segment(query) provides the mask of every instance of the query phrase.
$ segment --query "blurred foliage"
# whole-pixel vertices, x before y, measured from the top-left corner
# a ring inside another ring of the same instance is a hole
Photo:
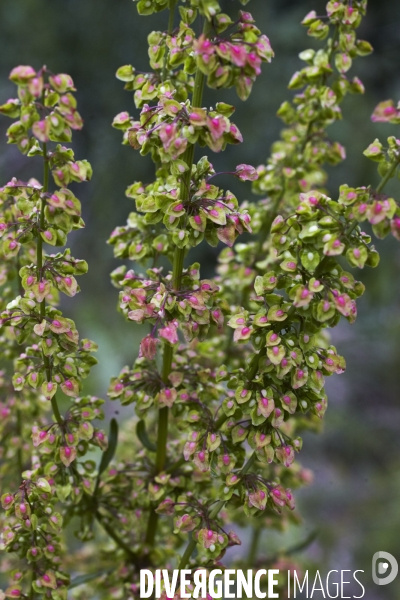
[[[17,64],[47,65],[53,71],[71,73],[78,88],[78,101],[86,126],[77,137],[76,157],[88,157],[94,168],[94,178],[81,195],[87,230],[73,234],[73,254],[89,261],[90,271],[82,286],[82,294],[67,302],[81,332],[100,343],[100,367],[94,372],[87,391],[103,396],[110,376],[117,373],[122,365],[131,363],[137,351],[138,328],[126,324],[116,310],[117,294],[109,282],[109,272],[118,265],[105,241],[114,226],[124,223],[133,206],[123,191],[134,179],[152,180],[152,162],[120,144],[120,133],[110,127],[113,116],[125,108],[132,109],[132,99],[113,76],[121,64],[132,63],[139,69],[147,69],[147,57],[143,49],[147,32],[155,28],[165,29],[164,13],[140,21],[131,0],[0,0],[0,99],[6,100],[13,92],[7,78],[10,69]],[[330,383],[330,404],[323,436],[306,438],[301,462],[315,471],[315,484],[298,495],[305,527],[282,537],[262,540],[262,550],[266,557],[317,529],[319,535],[308,551],[308,557],[322,569],[364,569],[368,600],[399,598],[400,580],[378,590],[371,582],[371,556],[379,550],[389,551],[400,559],[398,498],[400,494],[400,446],[398,430],[400,421],[400,251],[394,239],[378,245],[382,256],[379,269],[356,274],[367,286],[367,294],[359,304],[359,317],[355,325],[342,324],[333,341],[347,358],[348,372]],[[278,137],[281,125],[275,114],[281,102],[288,97],[287,82],[300,64],[298,52],[314,45],[298,22],[313,8],[320,14],[325,3],[320,0],[252,0],[248,7],[262,30],[268,35],[277,56],[255,85],[250,103],[238,105],[235,118],[247,142],[210,159],[219,170],[230,170],[238,163],[260,164],[267,157],[271,143]],[[370,123],[370,115],[378,101],[400,97],[400,3],[383,0],[371,3],[361,36],[370,41],[376,50],[372,56],[357,62],[354,71],[366,85],[366,95],[349,97],[344,104],[344,120],[330,134],[346,146],[348,161],[330,172],[329,192],[334,196],[340,182],[355,186],[377,183],[377,173],[361,152],[375,137],[389,135],[388,127]],[[0,120],[0,178],[3,183],[13,176],[29,178],[32,168],[13,146],[5,146],[6,119]],[[206,246],[198,258],[210,273],[214,267],[216,251]],[[226,10],[240,8],[237,0],[224,0]],[[243,200],[243,190],[229,180],[225,182]],[[226,101],[239,104],[233,92],[224,91]],[[204,103],[214,97],[210,89]],[[395,192],[395,182],[387,190]]]

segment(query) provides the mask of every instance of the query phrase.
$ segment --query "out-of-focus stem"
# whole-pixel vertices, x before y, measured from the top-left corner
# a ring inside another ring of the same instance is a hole
[[[256,524],[252,530],[252,535],[248,558],[248,565],[250,568],[254,568],[256,563],[259,543],[260,537],[262,530],[261,524]]]

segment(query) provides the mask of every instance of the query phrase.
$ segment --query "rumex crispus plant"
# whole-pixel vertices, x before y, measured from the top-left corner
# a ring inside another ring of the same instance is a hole
[[[354,59],[372,52],[369,42],[357,39],[356,31],[366,10],[366,2],[329,2],[324,19],[311,12],[303,21],[311,37],[326,41],[323,49],[305,51],[299,56],[307,65],[293,76],[288,88],[301,90],[277,112],[287,125],[267,164],[256,169],[240,164],[231,174],[254,181],[254,191],[269,196],[257,203],[238,203],[231,193],[216,187],[216,174],[207,155],[192,163],[195,143],[219,152],[233,126],[217,127],[222,115],[198,108],[203,81],[213,88],[235,86],[242,100],[251,39],[221,29],[221,23],[232,28],[232,21],[213,4],[195,6],[205,17],[204,33],[198,40],[190,26],[197,12],[180,6],[181,23],[177,27],[171,16],[169,32],[149,34],[151,73],[137,73],[132,66],[123,66],[116,74],[134,94],[135,105],[142,110],[138,122],[124,112],[117,116],[113,125],[124,130],[124,142],[154,158],[157,180],[153,184],[134,183],[126,193],[135,200],[137,212],[131,214],[125,227],[115,229],[110,239],[118,258],[129,258],[146,269],[133,271],[121,266],[113,274],[113,282],[120,287],[120,308],[129,320],[150,325],[150,332],[143,338],[133,370],[126,367],[112,383],[109,395],[127,404],[134,402],[138,418],[137,433],[144,450],[136,461],[143,493],[137,496],[133,507],[147,515],[127,538],[144,545],[142,552],[154,566],[169,560],[168,541],[176,549],[184,542],[180,534],[189,531],[189,543],[178,565],[184,568],[197,548],[194,566],[211,564],[239,539],[225,530],[225,523],[245,523],[243,515],[279,523],[281,509],[295,507],[291,488],[300,485],[309,475],[292,462],[302,443],[299,433],[324,415],[327,405],[324,377],[345,371],[345,363],[330,343],[325,331],[344,317],[353,322],[356,316],[356,299],[365,289],[344,267],[343,255],[351,267],[376,266],[380,257],[359,225],[368,219],[379,238],[399,226],[397,203],[381,191],[398,166],[398,143],[390,137],[387,154],[377,141],[364,153],[370,157],[377,152],[382,180],[377,188],[341,186],[338,200],[327,197],[325,163],[335,165],[345,158],[345,148],[327,137],[326,128],[342,116],[340,105],[347,93],[364,93],[361,80],[347,75]],[[220,241],[228,246],[220,255],[216,278],[203,281],[199,263],[184,267],[184,257],[203,240],[214,246]],[[238,30],[255,33],[250,13],[240,13]],[[174,517],[176,539],[170,539],[168,519],[159,523],[156,514]],[[168,6],[155,3],[138,3],[139,12],[148,13]],[[193,62],[197,67],[191,103],[188,99]],[[246,232],[256,234],[244,243],[234,243],[237,235]],[[181,31],[185,32],[185,53],[180,46]],[[154,545],[158,530],[162,547]],[[224,108],[230,120],[234,108]],[[173,264],[170,272],[163,256]]]
[[[2,537],[5,549],[17,554],[22,563],[11,573],[12,581],[4,596],[13,598],[41,596],[66,599],[69,579],[62,566],[63,548],[59,537],[66,514],[82,502],[82,494],[93,494],[96,483],[95,463],[90,460],[77,461],[85,456],[90,445],[107,447],[107,436],[92,426],[93,419],[101,417],[101,401],[93,397],[78,398],[82,381],[96,361],[91,354],[97,346],[88,339],[81,339],[73,321],[63,316],[57,307],[59,292],[73,297],[79,290],[75,277],[88,271],[86,262],[72,257],[69,249],[53,254],[46,253],[43,245],[64,246],[69,232],[83,227],[80,203],[68,186],[72,182],[82,182],[91,178],[91,168],[89,162],[75,160],[73,150],[63,144],[71,141],[72,131],[82,129],[83,122],[77,110],[72,78],[64,74],[53,74],[45,67],[36,72],[31,66],[18,66],[11,72],[10,79],[18,86],[18,98],[9,100],[0,107],[1,112],[15,120],[7,132],[9,143],[16,144],[22,153],[43,162],[43,182],[32,178],[27,182],[14,178],[0,189],[0,223],[2,259],[1,276],[3,287],[1,299],[2,359],[14,365],[14,374],[10,380],[8,368],[1,376],[2,444],[1,486],[3,492],[6,486],[17,491],[3,493],[2,504],[6,512]],[[74,401],[62,417],[56,395],[61,392]],[[56,505],[62,502],[61,513]]]
[[[125,317],[146,329],[133,368],[126,367],[111,382],[109,397],[135,406],[135,433],[130,421],[119,436],[116,422],[112,420],[108,450],[106,435],[90,422],[102,416],[101,399],[79,396],[80,382],[94,362],[92,341],[79,341],[74,324],[55,308],[59,290],[72,296],[78,289],[74,276],[85,272],[87,263],[73,259],[68,251],[54,255],[43,253],[43,243],[64,246],[68,231],[82,226],[79,203],[67,185],[91,178],[89,163],[75,160],[71,149],[62,146],[81,125],[70,77],[18,66],[10,75],[19,87],[19,99],[8,101],[0,110],[18,121],[9,128],[9,138],[24,153],[44,160],[43,184],[13,180],[1,190],[3,272],[3,356],[16,366],[12,384],[4,372],[2,481],[12,490],[3,495],[5,547],[18,556],[5,597],[66,598],[69,585],[77,598],[138,598],[139,568],[207,567],[220,564],[228,548],[241,542],[233,526],[253,526],[253,538],[248,556],[241,559],[240,566],[256,567],[259,531],[297,521],[292,490],[308,482],[311,474],[294,460],[302,445],[301,431],[317,427],[327,408],[324,378],[345,370],[345,362],[329,341],[328,332],[343,316],[352,323],[356,317],[356,300],[365,289],[346,268],[376,266],[380,258],[362,224],[368,221],[379,238],[391,232],[400,238],[400,208],[382,191],[399,166],[399,141],[392,135],[385,146],[376,139],[364,153],[377,163],[381,181],[376,187],[342,185],[336,198],[328,197],[326,166],[345,160],[345,149],[327,136],[327,128],[342,116],[341,105],[347,93],[364,93],[362,81],[348,74],[354,59],[372,52],[370,44],[357,38],[357,29],[366,11],[366,0],[328,2],[325,17],[311,11],[303,21],[311,37],[324,42],[318,50],[308,49],[299,55],[305,66],[292,77],[288,88],[299,91],[277,111],[286,125],[266,164],[255,168],[245,163],[232,168],[231,176],[251,182],[261,201],[241,203],[229,190],[221,189],[209,155],[243,141],[238,127],[231,119],[235,109],[221,100],[205,109],[202,90],[234,87],[242,100],[247,99],[263,64],[274,57],[268,38],[257,28],[249,11],[240,11],[237,20],[222,12],[216,0],[139,0],[136,5],[141,16],[166,10],[168,30],[149,33],[150,72],[138,72],[132,65],[121,66],[116,75],[134,95],[138,118],[122,111],[112,125],[123,131],[123,142],[155,162],[155,180],[151,183],[134,182],[126,192],[136,205],[125,226],[114,229],[109,241],[117,258],[133,260],[135,271],[125,265],[114,270],[111,280],[120,291],[119,306]],[[203,279],[201,264],[191,262],[190,251],[202,243],[225,246],[219,255],[215,278]],[[60,533],[70,524],[88,549],[70,557]],[[389,100],[377,106],[372,120],[399,123],[400,111]],[[113,541],[102,550],[93,545],[96,520]],[[75,400],[63,417],[55,396],[58,387]],[[87,564],[87,574],[71,582],[66,570],[77,571],[77,561]],[[98,465],[85,454],[93,445],[105,450]],[[49,172],[59,190],[49,190]],[[49,400],[55,420],[49,417]]]

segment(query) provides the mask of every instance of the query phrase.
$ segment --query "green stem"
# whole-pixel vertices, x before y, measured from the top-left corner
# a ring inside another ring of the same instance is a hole
[[[180,187],[180,198],[183,203],[188,202],[190,195],[190,191],[192,167],[194,158],[195,144],[190,144],[183,155],[182,160],[187,164],[188,168],[182,179]],[[181,284],[185,253],[185,249],[176,248],[174,256],[173,267],[173,283],[174,289],[179,291]],[[192,107],[197,108],[201,108],[205,79],[204,73],[199,68],[196,73],[196,74],[192,99]],[[206,20],[202,34],[207,35],[212,25]]]
[[[45,212],[46,202],[45,195],[48,191],[49,185],[49,163],[47,153],[47,144],[43,142],[43,157],[44,161],[43,182],[43,192],[41,200],[41,207],[39,221],[39,225],[40,231],[38,232],[37,243],[37,280],[40,281],[43,275],[42,271],[43,267],[43,241],[41,234],[45,226]],[[53,396],[51,400],[51,404],[54,416],[60,426],[63,422],[57,403],[56,396]],[[43,360],[46,372],[47,383],[51,381],[51,366],[49,357],[43,353]],[[45,318],[46,308],[45,298],[40,304],[40,316],[42,320]]]
[[[390,178],[392,178],[395,172],[395,171],[399,164],[400,159],[398,159],[393,162],[391,166],[387,172],[382,178],[375,191],[379,194],[383,190]],[[347,237],[352,233],[359,223],[357,219],[354,218],[346,232]]]
[[[34,600],[35,594],[33,586],[33,582],[35,581],[36,577],[35,569],[33,567],[32,569],[31,582],[29,596],[29,600]]]
[[[259,359],[263,356],[264,356],[266,352],[264,347],[259,353],[254,355],[249,364],[248,368],[247,379],[249,383],[251,383],[255,377],[257,373],[259,364]]]
[[[169,411],[167,406],[159,410],[158,419],[156,466],[157,473],[164,470],[167,457],[168,425]],[[186,163],[188,168],[182,179],[180,187],[180,197],[183,203],[187,202],[190,197],[191,174],[194,157],[195,145],[190,144],[183,155],[182,160]],[[173,261],[172,278],[173,289],[178,292],[181,288],[185,252],[185,248],[176,248]],[[196,74],[192,99],[192,107],[201,107],[205,80],[204,74],[198,69]],[[158,521],[158,516],[153,507],[150,512],[145,539],[145,543],[148,548],[153,546],[157,529]],[[170,376],[173,357],[173,348],[165,343],[163,357],[162,378],[165,385],[169,385],[169,374]],[[170,23],[173,27],[173,18],[171,15],[175,6],[174,0],[170,0]],[[210,30],[211,25],[206,19],[203,32],[206,36]]]
[[[271,211],[260,231],[260,239],[257,247],[256,258],[261,254],[263,245],[266,237],[269,235],[273,221],[277,215],[280,203],[283,198],[285,191],[285,178],[283,178],[281,193],[276,198]],[[296,148],[296,153],[303,154],[312,132],[313,120],[311,120],[308,124],[299,148]],[[328,62],[330,62],[333,56],[338,38],[340,28],[336,27],[332,40],[330,51],[328,55]]]
[[[184,554],[183,554],[179,563],[178,568],[180,570],[185,568],[191,557],[195,549],[197,542],[193,537],[189,542],[185,550]]]
[[[164,469],[166,457],[166,449],[168,426],[168,408],[165,407],[160,410],[159,419],[159,425],[157,445],[157,453],[156,464],[158,472]],[[187,164],[188,168],[182,179],[180,187],[180,198],[184,203],[189,200],[192,168],[194,156],[195,145],[191,143],[183,155],[182,160]],[[176,248],[174,254],[172,275],[173,281],[173,289],[179,292],[181,285],[185,253],[185,248]],[[196,74],[192,102],[193,107],[201,107],[205,76],[199,69]],[[173,356],[173,347],[165,345],[164,350],[162,377],[164,384],[168,384],[170,375]],[[207,20],[204,30],[206,34],[209,30],[209,25]]]
[[[157,529],[159,517],[158,513],[155,512],[155,507],[153,506],[150,511],[145,538],[145,545],[147,548],[147,554],[149,549],[149,548],[153,546]]]
[[[35,596],[35,591],[33,587],[33,584],[36,579],[37,569],[35,563],[32,566],[31,576],[30,587],[29,596],[29,600],[34,600]],[[33,532],[32,541],[32,545],[36,547],[36,534],[37,533]],[[32,509],[32,513],[34,512]]]
[[[323,273],[326,266],[329,261],[330,257],[326,256],[324,256],[324,257],[315,270],[314,274],[315,278],[317,278]],[[356,224],[358,223],[357,221]]]
[[[175,9],[177,2],[177,0],[169,0],[169,13],[168,30],[168,34],[172,34],[174,22],[175,13]]]
[[[215,423],[214,428],[216,429],[214,430],[219,430],[226,421],[227,421],[228,417],[226,414],[222,414]]]
[[[19,274],[21,266],[20,263],[20,258],[19,253],[16,258],[16,272],[17,270],[16,277],[17,275],[18,294],[22,297],[24,294],[24,289],[22,285],[22,281],[20,276]]]
[[[179,563],[178,569],[180,570],[185,568],[191,557],[196,546],[197,542],[192,536]],[[219,513],[225,505],[225,501],[218,500],[209,515],[209,520],[212,521],[217,517]],[[250,469],[254,463],[256,459],[255,451],[250,457],[240,472],[240,476],[245,475]]]
[[[256,255],[256,259],[261,254],[263,245],[266,238],[269,234],[273,221],[277,215],[280,203],[283,198],[285,191],[285,179],[283,178],[282,188],[281,192],[274,202],[272,209],[260,231],[260,237],[257,248]],[[311,120],[308,124],[299,148],[295,150],[300,154],[303,154],[312,132],[313,120]],[[328,55],[328,62],[331,61],[335,52],[339,34],[339,28],[335,27],[334,35],[331,39],[331,46]],[[323,76],[323,80],[326,81],[326,76]]]
[[[262,252],[263,245],[270,232],[272,224],[276,216],[277,216],[280,204],[285,192],[285,187],[282,183],[282,189],[280,194],[278,195],[273,204],[272,209],[260,231],[260,236],[256,252],[255,259],[256,261]]]
[[[184,569],[189,561],[195,549],[197,542],[193,537],[189,542],[186,548],[184,553],[181,558],[178,567],[179,570]],[[225,503],[224,501],[218,501],[213,509],[210,514],[209,517],[210,520],[214,520],[222,509]]]
[[[56,396],[53,396],[51,400],[51,404],[54,416],[58,424],[61,425],[63,424],[63,419],[60,413],[58,405],[56,398]]]
[[[381,192],[389,180],[391,178],[392,178],[396,169],[399,164],[399,159],[395,160],[397,161],[394,161],[390,168],[380,182],[376,189],[376,192],[379,193]]]
[[[164,468],[166,460],[166,449],[168,433],[168,416],[169,410],[166,406],[159,410],[158,423],[157,451],[156,460],[156,464],[157,472],[161,472]],[[165,344],[164,347],[162,378],[164,385],[168,385],[169,381],[169,374],[170,376],[173,357],[173,347]]]
[[[138,561],[138,557],[131,549],[128,544],[123,541],[118,535],[115,531],[113,527],[106,523],[99,511],[95,511],[95,516],[97,520],[100,524],[104,530],[109,536],[117,545],[120,548],[125,551],[125,552],[133,563]]]
[[[262,252],[263,245],[270,232],[271,227],[274,219],[277,216],[280,204],[284,196],[285,190],[285,179],[283,178],[281,193],[277,197],[274,202],[272,209],[267,218],[260,231],[260,236],[255,256],[255,263]],[[299,148],[295,149],[299,154],[303,154],[311,135],[314,121],[312,119],[308,124]],[[330,62],[335,51],[339,33],[339,28],[336,26],[332,39],[331,47],[328,56],[328,62]],[[324,81],[326,78],[324,75],[323,77]]]
[[[44,171],[43,176],[43,192],[41,200],[41,207],[39,219],[39,225],[40,231],[38,231],[37,244],[37,280],[41,281],[42,277],[43,259],[43,241],[41,233],[44,229],[45,221],[45,210],[46,202],[44,194],[48,192],[49,170],[49,165],[47,155],[47,145],[45,142],[43,145]],[[45,299],[40,304],[40,315],[42,319],[45,317]]]
[[[157,444],[156,461],[155,461],[157,473],[163,471],[165,466],[167,455],[168,427],[169,411],[168,407],[164,407],[159,410],[158,415]],[[152,507],[150,511],[145,538],[145,545],[148,547],[153,547],[158,524],[159,516],[155,511],[155,507]],[[165,344],[164,347],[162,378],[165,385],[168,385],[173,356],[173,347]]]
[[[224,506],[225,505],[225,501],[218,501],[211,512],[210,513],[209,518],[211,521],[215,519]]]
[[[308,142],[311,137],[313,127],[313,123],[318,122],[318,116],[316,119],[312,119],[308,124],[303,140],[300,147],[300,152],[302,155],[306,147]],[[338,40],[339,34],[339,27],[336,25],[333,37],[330,38],[331,42],[331,46],[328,55],[328,63],[331,63],[336,49],[336,44]],[[330,75],[329,73],[325,73],[320,79],[322,85],[326,85]]]
[[[248,460],[243,467],[240,473],[240,476],[246,475],[253,465],[256,459],[256,454],[254,451]]]
[[[184,457],[182,456],[179,460],[174,463],[164,471],[168,474],[170,474],[176,471],[182,466],[187,463]]]
[[[260,536],[262,531],[262,527],[260,523],[258,523],[253,527],[252,536],[248,558],[248,565],[250,568],[254,568],[256,563],[258,551]]]
[[[168,35],[171,35],[173,31],[175,13],[175,9],[177,0],[169,0],[169,11],[168,30]],[[168,60],[169,52],[166,46],[165,52],[162,73],[162,80],[165,81],[167,77],[167,72]]]

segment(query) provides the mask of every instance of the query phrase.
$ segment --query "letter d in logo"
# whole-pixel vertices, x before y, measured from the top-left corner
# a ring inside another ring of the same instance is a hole
[[[378,585],[385,585],[389,584],[394,581],[398,573],[398,565],[397,561],[394,556],[389,553],[382,551],[378,551],[380,552],[375,553],[372,560],[372,575],[374,583]],[[391,570],[387,576],[383,577],[381,576],[388,572],[389,566],[390,564]],[[379,561],[386,561],[384,562],[378,562]]]

